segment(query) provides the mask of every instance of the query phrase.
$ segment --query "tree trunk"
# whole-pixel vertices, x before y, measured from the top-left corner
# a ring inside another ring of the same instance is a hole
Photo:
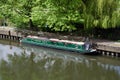
[[[29,26],[32,31],[34,29],[34,25],[33,24],[32,19],[29,19]]]
[[[32,19],[30,17],[29,22],[30,31],[31,30],[37,31],[38,29],[33,23]]]

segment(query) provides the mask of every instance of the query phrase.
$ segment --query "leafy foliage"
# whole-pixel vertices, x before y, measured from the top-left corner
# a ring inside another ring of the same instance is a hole
[[[10,22],[14,24],[14,26],[22,28],[28,28],[34,30],[43,30],[48,31],[46,30],[53,31],[73,31],[77,29],[81,26],[76,23],[83,24],[84,24],[84,28],[92,28],[97,27],[108,28],[120,26],[120,22],[119,21],[120,17],[120,13],[119,9],[120,5],[120,1],[118,0],[79,0],[73,1],[75,0],[1,0],[0,3],[0,10],[1,8],[0,17],[2,19],[9,19],[9,23]]]
[[[95,1],[91,0],[93,1],[88,0],[88,2],[87,0],[85,4],[86,6],[85,14],[84,18],[85,17],[84,19],[86,20],[85,24],[87,25],[85,26],[89,28],[90,27],[96,26],[95,27],[110,28],[118,26],[120,15],[119,15],[120,13],[118,9],[119,9],[119,3],[118,5],[119,1],[120,0],[108,0],[110,1],[106,0],[93,0]]]

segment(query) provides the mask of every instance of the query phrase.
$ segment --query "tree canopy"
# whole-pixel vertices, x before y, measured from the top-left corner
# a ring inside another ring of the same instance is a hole
[[[0,10],[1,8],[0,17],[1,19],[5,19],[6,20],[14,26],[22,28],[26,28],[34,30],[42,30],[59,31],[73,31],[77,29],[82,24],[84,28],[92,28],[97,27],[106,28],[110,28],[119,27],[120,25],[120,1],[118,0],[1,0],[0,3]]]

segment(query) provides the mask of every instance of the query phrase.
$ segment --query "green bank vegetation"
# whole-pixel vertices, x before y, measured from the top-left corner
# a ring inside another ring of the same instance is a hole
[[[105,29],[110,28],[115,28],[120,26],[120,1],[118,0],[0,0],[0,16],[1,22],[3,21],[7,23],[9,25],[15,26],[19,28],[23,28],[35,30],[54,31],[66,31],[64,32],[78,31],[81,29],[88,30],[86,29],[90,30],[94,28],[101,28]]]

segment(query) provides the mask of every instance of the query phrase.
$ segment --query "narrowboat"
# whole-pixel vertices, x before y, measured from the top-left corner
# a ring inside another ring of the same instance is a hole
[[[91,48],[89,44],[85,44],[85,42],[79,42],[67,40],[63,40],[51,38],[40,37],[36,36],[28,36],[24,38],[19,42],[24,43],[30,44],[34,45],[41,46],[45,47],[58,49],[63,50],[72,51],[82,53],[91,53],[96,51],[96,50]]]

